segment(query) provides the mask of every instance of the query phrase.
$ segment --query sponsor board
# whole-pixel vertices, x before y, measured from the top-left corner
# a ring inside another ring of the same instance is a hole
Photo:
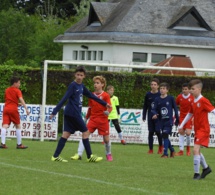
[[[123,133],[123,139],[128,143],[148,144],[148,128],[147,119],[145,123],[142,120],[142,110],[140,109],[120,109],[121,117],[121,121],[120,126]],[[209,146],[211,147],[215,147],[215,116],[211,113],[209,113],[208,116],[211,130],[210,137]],[[177,129],[174,125],[172,129],[172,133],[169,137],[170,141],[171,139],[171,144],[177,146],[179,145],[179,134]],[[112,123],[110,121],[110,138],[111,142],[120,142],[117,131],[115,129]],[[99,135],[98,134],[96,130],[90,137],[90,141],[97,142],[101,142],[103,141],[103,137]],[[70,136],[69,140],[73,140],[78,141],[82,138],[82,134],[80,132],[76,132],[76,133]],[[195,145],[194,144],[194,132],[192,129],[191,136],[191,146]],[[83,107],[82,111],[82,115],[83,119],[85,117],[87,112],[87,108]],[[157,136],[154,136],[154,144],[158,146],[158,143]],[[186,135],[185,137],[184,143],[186,147]]]
[[[26,116],[26,112],[23,106],[19,106],[18,109],[20,115],[21,125],[22,138],[39,139],[40,139],[41,135],[41,105],[26,104],[27,107],[30,114]],[[44,129],[44,140],[55,140],[57,139],[58,125],[58,113],[51,121],[49,118],[55,106],[47,105],[45,107]],[[16,137],[16,129],[13,123],[11,123],[9,128],[7,130],[7,138],[12,138]],[[0,102],[0,122],[2,125],[3,116],[3,112],[4,104]],[[1,136],[1,132],[0,130],[0,134]]]

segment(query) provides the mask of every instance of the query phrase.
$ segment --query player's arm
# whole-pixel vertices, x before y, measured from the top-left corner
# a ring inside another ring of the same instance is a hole
[[[104,101],[100,99],[92,93],[84,86],[83,87],[83,95],[89,98],[94,100],[102,105],[108,107],[106,108],[111,108],[111,105]]]
[[[176,118],[175,123],[175,125],[178,126],[179,124],[179,120],[178,109],[175,101],[173,97],[172,98],[172,102],[175,115],[175,120]]]
[[[50,119],[51,119],[56,115],[67,100],[71,95],[73,93],[75,92],[73,92],[74,88],[72,84],[70,84],[66,92],[63,97],[57,105],[53,110],[51,116],[50,114]]]
[[[145,123],[147,111],[148,110],[147,99],[147,93],[144,98],[144,101],[142,115],[142,119]]]
[[[111,102],[110,97],[111,96],[107,95],[104,100],[108,103],[107,104],[111,105]],[[111,107],[107,108],[107,110],[103,113],[108,116],[111,111],[112,111],[112,107]]]
[[[188,113],[182,122],[179,126],[179,130],[182,129],[185,124],[190,120],[193,115],[192,113]]]
[[[152,119],[157,119],[158,117],[158,111],[157,113],[158,105],[157,107],[158,103],[158,99],[156,98],[155,97],[154,106],[151,111],[153,116],[152,115]]]
[[[22,97],[19,97],[19,100],[22,106],[24,106],[24,107],[28,116],[30,113],[28,110],[24,100]]]

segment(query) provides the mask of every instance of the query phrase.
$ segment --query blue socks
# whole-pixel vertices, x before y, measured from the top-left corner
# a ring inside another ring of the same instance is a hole
[[[54,156],[55,158],[59,156],[64,147],[67,140],[68,139],[66,139],[62,137],[59,139],[59,140],[56,150],[54,154]]]
[[[88,160],[90,158],[92,153],[90,144],[89,139],[89,138],[85,139],[82,139],[84,147],[85,147],[85,149],[87,156]]]

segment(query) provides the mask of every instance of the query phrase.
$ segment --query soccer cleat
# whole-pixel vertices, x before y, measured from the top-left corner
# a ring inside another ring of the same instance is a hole
[[[61,156],[56,157],[52,156],[51,159],[51,161],[64,162],[68,162],[68,160],[66,160],[60,157]]]
[[[161,157],[162,158],[168,158],[168,155],[163,154]]]
[[[110,154],[106,155],[107,162],[108,161],[113,161],[113,158],[111,154]]]
[[[124,145],[126,145],[127,144],[125,140],[121,140],[121,144]]]
[[[187,150],[186,155],[189,156],[191,155],[190,150],[190,146],[187,146]]]
[[[175,156],[183,156],[184,152],[183,154],[183,150],[178,151],[180,152],[175,153]]]
[[[153,150],[150,149],[148,152],[148,154],[153,154]]]
[[[28,147],[29,146],[25,146],[21,144],[19,146],[18,143],[16,148],[19,149],[27,149]]]
[[[194,180],[198,180],[202,178],[201,177],[199,173],[195,173],[193,177]]]
[[[70,158],[72,159],[70,160],[82,160],[82,157],[80,155],[76,154]]]
[[[7,144],[2,144],[1,142],[0,148],[5,149],[9,148],[5,145]]]
[[[172,153],[171,151],[170,158],[174,158],[175,154],[174,150]]]
[[[201,176],[202,179],[206,177],[208,174],[212,172],[211,168],[208,166],[207,168],[203,169]]]
[[[159,146],[159,148],[157,154],[162,154],[163,152],[163,146]]]
[[[98,162],[102,160],[103,158],[102,157],[98,157],[95,155],[91,154],[90,158],[87,159],[88,162]]]

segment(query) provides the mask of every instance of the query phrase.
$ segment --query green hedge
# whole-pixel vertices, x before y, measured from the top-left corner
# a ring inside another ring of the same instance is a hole
[[[150,90],[150,82],[152,78],[156,77],[162,82],[168,82],[171,86],[169,93],[175,97],[181,92],[181,87],[182,83],[187,82],[194,78],[200,78],[198,77],[176,76],[156,75],[137,73],[127,73],[105,72],[88,72],[86,77],[84,81],[85,86],[92,91],[94,90],[92,78],[97,75],[103,75],[107,81],[107,85],[113,85],[115,88],[115,95],[119,97],[120,105],[121,108],[142,108],[143,103],[143,99],[146,92]],[[22,78],[21,87],[25,101],[29,104],[41,104],[42,100],[42,81],[43,71],[39,69],[33,69],[26,66],[11,66],[1,65],[0,68],[1,82],[0,89],[0,102],[4,102],[4,90],[10,85],[9,81],[11,76],[18,75]],[[74,81],[74,76],[73,72],[66,70],[49,70],[48,72],[47,93],[47,97],[46,101],[48,105],[53,105],[57,104],[64,94],[70,82]],[[214,106],[215,102],[215,87],[214,89],[215,77],[201,77],[202,82],[203,80],[204,86],[202,94],[206,97],[211,101]],[[62,126],[62,110],[59,117],[59,128],[63,127]],[[84,106],[88,105],[87,104],[87,100],[88,99],[84,98]]]

